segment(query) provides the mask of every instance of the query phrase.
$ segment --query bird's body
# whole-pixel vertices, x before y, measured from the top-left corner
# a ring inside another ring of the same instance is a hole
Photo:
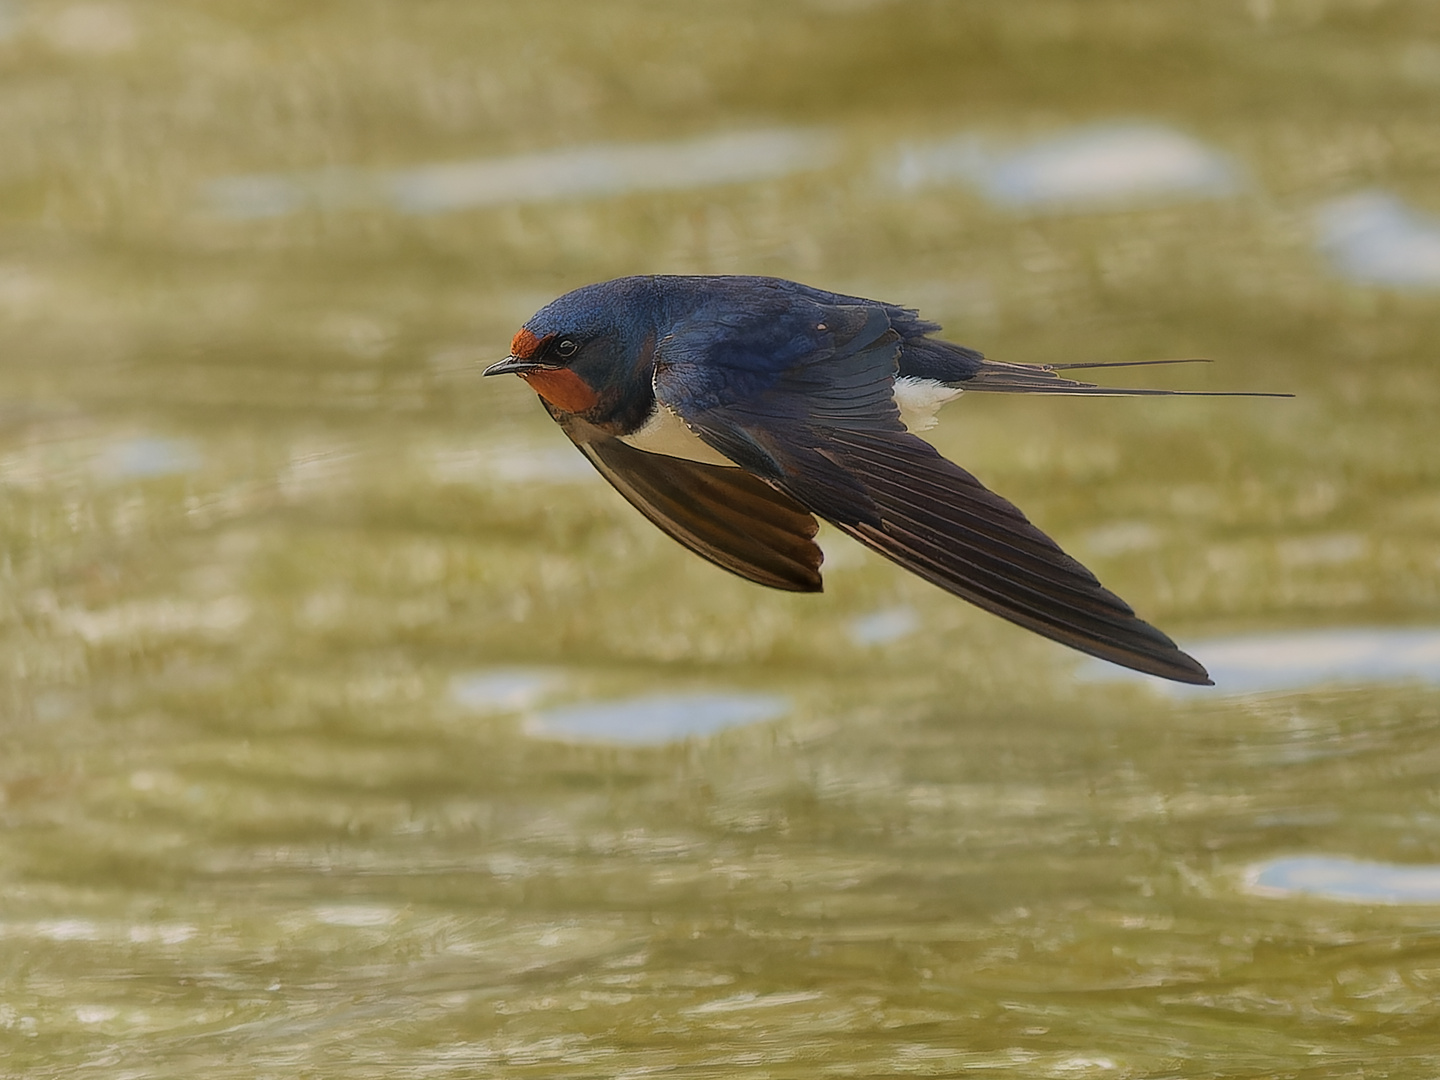
[[[1092,655],[1181,682],[1209,683],[1204,668],[1131,610],[1014,508],[911,432],[928,427],[937,408],[966,389],[1083,394],[1165,394],[1169,391],[1115,391],[1060,377],[1054,367],[994,362],[971,349],[929,336],[941,328],[910,309],[772,278],[651,276],[618,279],[575,290],[541,309],[512,340],[511,356],[485,373],[517,373],[536,390],[552,416],[612,485],[655,524],[696,553],[751,581],[793,591],[820,591],[821,552],[814,542],[818,516],[935,584],[1007,619]]]

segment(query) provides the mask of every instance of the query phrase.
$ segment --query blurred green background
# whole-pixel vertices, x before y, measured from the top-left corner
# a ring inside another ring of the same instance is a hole
[[[1440,1069],[1440,461],[1434,429],[1440,398],[1440,7],[1420,0],[611,2],[0,0],[0,1076],[558,1076],[1433,1077]],[[964,398],[929,435],[1213,668],[1217,690],[1171,697],[981,613],[828,533],[825,595],[770,594],[698,561],[649,526],[591,472],[518,380],[479,380],[523,320],[551,297],[592,280],[647,272],[772,274],[913,306],[992,357],[1036,363],[1208,356],[1210,367],[1141,370],[1152,386],[1297,392],[1295,401]]]

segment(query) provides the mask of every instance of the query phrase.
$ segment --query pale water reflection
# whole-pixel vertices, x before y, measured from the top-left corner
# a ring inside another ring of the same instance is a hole
[[[566,681],[566,675],[559,670],[540,668],[497,668],[456,676],[451,680],[450,695],[453,701],[467,709],[479,712],[504,712],[525,710],[539,704],[544,698],[562,687]]]
[[[1077,210],[1120,207],[1185,198],[1214,198],[1234,194],[1240,187],[1240,173],[1229,158],[1186,134],[1153,124],[1100,126],[1058,133],[1017,149],[999,149],[992,140],[974,134],[904,149],[894,176],[903,190],[915,190],[929,185],[960,182],[973,186],[988,200],[1007,207]]]
[[[1418,682],[1440,684],[1440,630],[1428,628],[1401,630],[1353,628],[1249,636],[1185,643],[1184,647],[1204,663],[1216,685],[1212,687],[1187,687],[1097,662],[1085,663],[1081,673],[1085,679],[1141,681],[1168,695],[1195,696],[1300,690],[1329,685]]]
[[[1341,274],[1359,283],[1396,287],[1440,288],[1440,217],[1414,210],[1393,194],[1371,190],[1327,202],[1316,213],[1317,242]]]
[[[918,613],[912,607],[893,607],[875,611],[851,620],[847,627],[850,638],[857,644],[866,646],[890,644],[908,637],[918,631],[921,625]]]
[[[538,737],[577,741],[648,745],[656,745],[693,737],[704,737],[732,727],[776,720],[790,712],[790,704],[783,698],[771,695],[715,692],[649,696],[621,701],[577,704],[550,709],[534,715],[526,724],[526,732]]]
[[[1410,904],[1440,904],[1440,865],[1398,865],[1334,856],[1298,856],[1275,859],[1251,868],[1246,877],[1248,887],[1258,894],[1276,897],[1308,896],[1355,903]]]
[[[204,462],[198,444],[191,440],[148,436],[141,436],[117,442],[106,447],[96,459],[97,472],[118,478],[142,479],[176,475],[195,471]]]
[[[819,130],[774,129],[717,134],[663,143],[574,146],[522,155],[427,165],[388,171],[335,168],[298,174],[251,174],[218,179],[205,186],[207,202],[221,215],[238,220],[280,216],[306,209],[328,210],[388,206],[403,213],[424,214],[509,204],[607,197],[639,192],[677,190],[773,179],[832,165],[839,147],[835,135]]]
[[[433,449],[427,455],[430,474],[437,482],[480,485],[583,484],[601,482],[593,466],[567,440],[555,433],[555,437],[547,443],[520,437],[509,440]]]
[[[32,937],[57,942],[93,942],[108,941],[118,943],[180,945],[193,939],[199,931],[195,925],[183,923],[134,923],[102,924],[88,919],[69,918],[40,920],[33,923],[0,922],[0,937]]]

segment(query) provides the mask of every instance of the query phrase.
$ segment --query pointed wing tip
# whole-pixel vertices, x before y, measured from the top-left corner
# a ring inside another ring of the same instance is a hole
[[[1214,682],[1202,664],[1187,654],[1177,649],[1172,654],[1162,656],[1130,657],[1123,659],[1105,657],[1123,666],[1175,682],[1198,686],[1215,686]]]
[[[765,580],[760,580],[754,577],[749,578],[757,583],[776,589],[797,593],[815,594],[824,592],[823,579],[817,571],[813,574],[799,574],[789,577],[776,577]]]
[[[1200,686],[1211,686],[1215,685],[1207,670],[1198,660],[1186,653],[1177,649],[1175,660],[1178,666],[1182,667],[1182,673],[1170,677],[1174,680]]]
[[[1182,676],[1176,675],[1167,676],[1173,681],[1198,686],[1213,687],[1215,682],[1202,667],[1198,672]]]

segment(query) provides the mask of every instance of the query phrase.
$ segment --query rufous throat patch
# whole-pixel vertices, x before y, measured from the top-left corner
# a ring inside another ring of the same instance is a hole
[[[562,369],[541,369],[518,373],[546,401],[569,413],[582,413],[595,406],[599,396],[581,377],[571,370]]]

